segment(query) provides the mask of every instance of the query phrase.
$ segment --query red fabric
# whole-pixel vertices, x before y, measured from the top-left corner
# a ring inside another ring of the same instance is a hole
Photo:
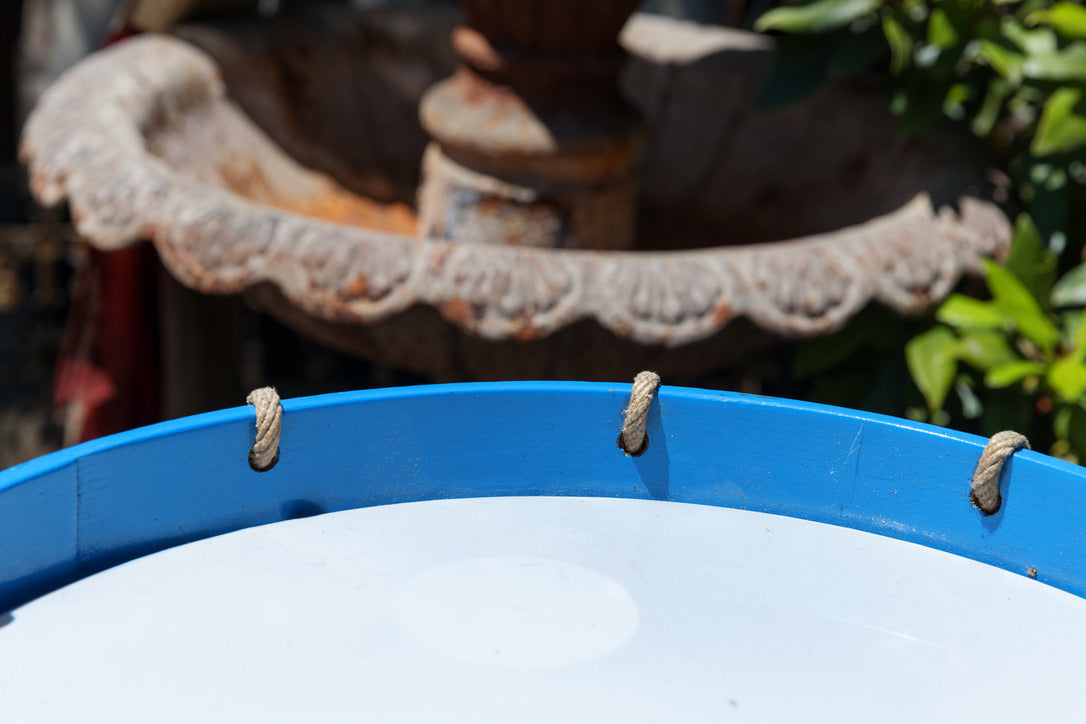
[[[146,243],[125,250],[107,253],[89,247],[81,260],[55,378],[54,403],[66,409],[65,438],[68,443],[80,442],[157,421],[159,417],[159,374],[156,287],[157,263],[154,250]]]
[[[121,27],[109,30],[107,33],[104,46],[108,46],[136,35],[136,32],[130,29]]]

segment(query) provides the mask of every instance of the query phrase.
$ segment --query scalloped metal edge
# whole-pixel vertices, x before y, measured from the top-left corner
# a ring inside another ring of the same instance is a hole
[[[217,67],[207,55],[178,39],[148,34],[86,58],[48,90],[26,123],[20,154],[29,167],[32,194],[46,206],[67,201],[79,233],[99,249],[116,249],[149,238],[167,267],[183,284],[203,292],[234,293],[268,281],[304,312],[326,320],[362,324],[378,321],[416,304],[432,305],[450,322],[487,339],[538,339],[586,317],[637,343],[677,346],[711,336],[737,317],[746,317],[769,332],[792,337],[826,333],[838,328],[873,299],[901,313],[916,313],[946,296],[963,273],[977,271],[981,257],[1002,254],[1010,243],[1011,225],[994,203],[963,195],[956,213],[947,207],[935,211],[928,196],[920,194],[899,209],[860,225],[784,242],[678,252],[632,253],[531,249],[414,238],[329,223],[254,203],[182,176],[146,149],[143,128],[208,104],[229,104]]]

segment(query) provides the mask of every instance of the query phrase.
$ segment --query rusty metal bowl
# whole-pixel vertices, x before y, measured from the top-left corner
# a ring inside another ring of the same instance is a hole
[[[778,338],[820,335],[836,330],[871,301],[910,315],[945,297],[960,277],[1008,246],[1011,227],[983,184],[985,163],[958,138],[934,134],[904,139],[876,89],[857,84],[832,87],[791,108],[763,113],[751,111],[751,100],[769,65],[772,45],[765,37],[636,14],[621,37],[632,59],[622,79],[624,91],[652,127],[640,173],[641,203],[633,252],[537,249],[418,238],[414,205],[419,165],[427,141],[415,110],[424,90],[456,66],[447,41],[457,15],[444,10],[356,11],[328,8],[301,16],[182,27],[172,36],[141,36],[89,57],[49,89],[25,126],[22,148],[36,199],[50,205],[67,201],[78,230],[88,242],[107,251],[150,239],[170,273],[192,289],[214,294],[244,293],[251,303],[331,346],[439,378],[575,377],[614,378],[651,365],[668,375],[697,374],[720,367]]]

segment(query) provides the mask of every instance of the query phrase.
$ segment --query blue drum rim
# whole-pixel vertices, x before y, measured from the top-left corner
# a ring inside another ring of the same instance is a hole
[[[515,495],[564,495],[640,498],[711,505],[778,514],[858,529],[935,548],[1019,573],[1086,598],[1086,471],[1030,450],[1018,452],[1005,469],[1001,485],[1005,503],[998,513],[986,518],[969,502],[969,481],[985,440],[977,436],[899,419],[816,404],[726,392],[663,386],[648,416],[649,449],[640,457],[625,456],[614,444],[630,384],[519,382],[437,385],[357,391],[285,400],[280,463],[265,474],[251,471],[246,460],[253,437],[253,408],[244,406],[166,422],[85,443],[0,472],[0,612],[92,573],[167,547],[247,527],[315,513],[420,500]]]

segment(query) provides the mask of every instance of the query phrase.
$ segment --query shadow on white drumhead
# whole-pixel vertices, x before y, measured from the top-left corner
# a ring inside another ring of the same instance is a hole
[[[399,591],[398,621],[411,640],[451,660],[509,668],[553,668],[590,662],[604,657],[625,645],[637,632],[640,617],[637,606],[629,592],[612,578],[578,565],[548,558],[506,556],[475,558],[429,569],[407,581]]]

